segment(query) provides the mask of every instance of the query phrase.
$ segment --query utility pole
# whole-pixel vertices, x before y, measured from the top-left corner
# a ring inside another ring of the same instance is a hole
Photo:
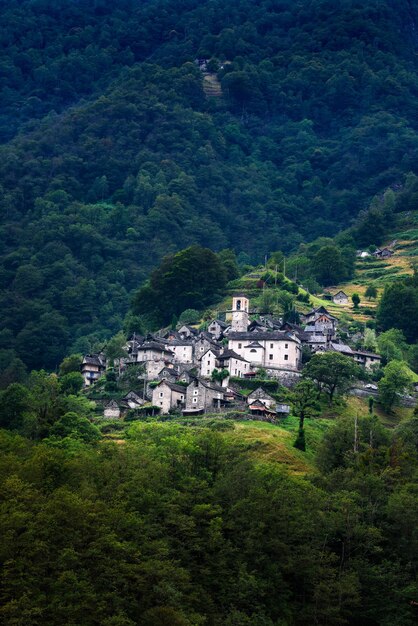
[[[355,454],[359,453],[358,452],[358,415],[357,413],[354,419],[354,445],[353,449]]]

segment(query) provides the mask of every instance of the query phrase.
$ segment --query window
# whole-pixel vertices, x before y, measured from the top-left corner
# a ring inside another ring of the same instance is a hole
[[[197,403],[197,398],[193,398],[193,403]]]
[[[242,348],[242,344],[240,343],[238,343],[238,349],[241,349]]]
[[[159,395],[160,398],[163,398],[163,394],[164,396],[163,392],[160,392]]]
[[[241,300],[237,300],[237,309],[238,311],[241,310]]]
[[[284,355],[284,360],[287,361],[288,359],[288,355],[286,355],[288,354]]]
[[[273,360],[273,354],[270,354],[269,357],[270,360]]]
[[[193,392],[194,397],[195,396],[198,395],[198,391],[196,388]]]
[[[285,347],[285,349],[288,349],[288,345],[286,342]]]
[[[270,347],[272,350],[274,346],[273,343],[270,343]]]
[[[255,353],[258,351],[254,348],[250,350],[251,353]]]

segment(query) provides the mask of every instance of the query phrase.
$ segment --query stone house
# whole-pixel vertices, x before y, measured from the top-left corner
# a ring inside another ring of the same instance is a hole
[[[164,366],[158,373],[157,375],[157,379],[161,381],[164,380],[174,383],[178,380],[178,372],[177,368]]]
[[[181,385],[177,385],[173,383],[163,380],[153,389],[152,396],[152,402],[153,406],[159,407],[161,414],[167,414],[171,410],[176,408],[180,409],[184,406],[186,394],[186,388]]]
[[[223,351],[218,357],[216,364],[217,369],[227,369],[230,376],[233,376],[242,378],[251,368],[251,364],[244,358],[235,352],[229,349]]]
[[[186,401],[186,411],[207,412],[218,411],[225,403],[225,389],[218,385],[201,379],[196,379],[187,386]]]
[[[200,359],[200,376],[206,378],[210,378],[214,369],[218,369],[219,367],[217,363],[219,357],[220,351],[214,348],[208,349]]]
[[[314,309],[303,316],[307,326],[316,325],[322,325],[323,328],[333,332],[334,335],[338,322],[336,317],[332,316],[324,306],[321,306]],[[306,332],[306,326],[305,329]]]
[[[229,324],[223,321],[218,319],[214,319],[209,323],[208,328],[208,332],[215,340],[219,340],[223,338],[224,332],[229,326]]]
[[[197,375],[196,369],[193,367],[188,366],[184,366],[179,368],[178,375],[178,382],[180,382],[189,383],[196,378],[196,373]]]
[[[394,253],[394,251],[387,247],[381,249],[377,248],[373,253],[374,256],[378,258],[383,259],[390,258]]]
[[[353,354],[355,362],[360,365],[366,368],[366,369],[370,369],[372,366],[377,364],[380,365],[382,358],[381,356],[375,353],[370,352],[366,351],[354,351]]]
[[[178,332],[179,338],[180,338],[184,339],[189,338],[189,339],[195,337],[198,333],[197,329],[196,329],[189,325],[185,324],[179,328]]]
[[[158,361],[164,360],[165,361],[173,361],[174,357],[173,352],[168,349],[165,344],[150,340],[152,341],[145,341],[142,345],[138,347],[137,354],[137,362]]]
[[[129,391],[121,400],[120,403],[120,407],[125,411],[131,409],[136,409],[144,405],[148,400],[147,398],[144,398],[142,394],[137,393],[133,391]]]
[[[104,417],[110,419],[119,419],[121,415],[121,412],[118,404],[113,400],[112,400],[105,406],[104,411]]]
[[[94,354],[90,355],[85,355],[82,362],[81,367],[81,371],[84,381],[84,386],[88,387],[94,384],[104,373],[106,368],[106,364],[103,355],[99,354]]]
[[[199,336],[195,343],[194,357],[194,361],[199,367],[201,358],[210,348],[219,349],[219,344],[213,340],[211,335],[207,332],[204,331],[199,334]]]
[[[262,367],[271,370],[273,375],[275,370],[287,370],[298,371],[301,367],[301,341],[294,335],[289,333],[278,331],[273,332],[245,333],[230,333],[228,337],[228,348],[242,357],[254,367]]]
[[[260,401],[269,409],[275,410],[276,404],[276,400],[270,395],[261,387],[259,387],[256,389],[247,396],[247,401],[249,405],[255,401],[255,400]]]
[[[173,340],[168,342],[167,347],[174,355],[174,361],[178,363],[188,363],[192,364],[194,359],[194,343],[192,340],[184,339],[180,339],[178,340]]]
[[[341,290],[332,296],[332,299],[335,304],[344,305],[348,305],[349,303],[349,298],[347,294],[343,291]]]

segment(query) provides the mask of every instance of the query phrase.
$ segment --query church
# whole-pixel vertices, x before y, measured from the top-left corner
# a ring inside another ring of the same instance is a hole
[[[249,299],[243,295],[237,295],[232,298],[231,329],[228,335],[228,348],[251,363],[252,368],[261,367],[266,369],[271,376],[280,376],[280,372],[298,372],[302,365],[302,352],[300,339],[294,333],[283,331],[265,331],[249,332],[250,321],[249,316]]]

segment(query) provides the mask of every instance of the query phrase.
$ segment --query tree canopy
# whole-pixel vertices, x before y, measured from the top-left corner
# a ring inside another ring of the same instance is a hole
[[[134,292],[164,257],[195,244],[218,251],[231,250],[255,264],[279,249],[287,255],[305,241],[330,237],[354,220],[353,239],[346,249],[311,251],[315,262],[307,286],[328,285],[351,276],[353,246],[380,244],[395,211],[415,208],[418,186],[414,174],[418,150],[416,100],[418,93],[414,25],[418,17],[414,1],[338,2],[331,12],[328,0],[301,0],[297,2],[193,0],[177,3],[172,0],[141,2],[41,2],[14,0],[1,3],[2,49],[0,116],[0,204],[1,208],[0,299],[0,349],[14,350],[7,380],[22,367],[55,369],[67,352],[83,352],[106,341],[120,329]],[[220,97],[211,97],[197,60],[208,59],[213,81],[222,86]],[[223,254],[229,279],[236,274],[235,262]],[[294,270],[302,279],[305,254]]]

